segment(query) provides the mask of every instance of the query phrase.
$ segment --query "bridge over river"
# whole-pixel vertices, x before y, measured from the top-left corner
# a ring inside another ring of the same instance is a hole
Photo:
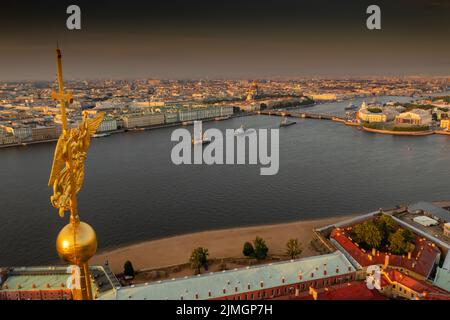
[[[301,118],[304,118],[319,119],[337,121],[344,122],[347,120],[346,118],[341,116],[330,113],[315,113],[298,111],[286,110],[281,111],[275,110],[264,110],[257,112],[260,114],[266,115],[281,116]]]

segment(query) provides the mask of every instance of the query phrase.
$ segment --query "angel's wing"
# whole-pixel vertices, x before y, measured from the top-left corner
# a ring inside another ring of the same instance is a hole
[[[103,113],[99,113],[95,118],[91,119],[87,119],[87,131],[88,129],[89,136],[93,135],[101,124],[105,115],[105,113],[101,112]]]
[[[62,159],[62,154],[65,142],[62,136],[58,139],[57,145],[55,149],[54,158],[50,176],[48,184],[48,186],[52,186],[53,185],[55,180],[58,175],[63,169],[65,166],[65,162],[63,158]]]

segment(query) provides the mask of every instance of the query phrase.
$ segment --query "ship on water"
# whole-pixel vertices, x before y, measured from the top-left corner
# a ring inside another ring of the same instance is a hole
[[[202,145],[209,144],[211,141],[211,139],[209,138],[203,133],[202,137],[198,139],[194,138],[193,140],[192,138],[192,143],[193,145],[202,144]]]
[[[349,105],[345,107],[345,110],[356,110],[358,107],[354,104],[353,103],[349,103]]]
[[[226,120],[231,118],[231,116],[227,115],[229,116],[225,116],[215,117],[214,119],[215,121],[219,121]]]
[[[194,136],[192,140],[192,145],[196,145],[200,144],[202,145],[209,144],[211,141],[212,140],[208,137],[207,137],[206,133],[202,131],[196,135],[195,129],[194,131]]]
[[[249,134],[257,132],[253,128],[245,129],[244,125],[242,124],[239,128],[235,130],[234,134],[235,136],[239,136]]]
[[[94,138],[98,138],[107,137],[111,135],[110,133],[101,133],[97,134],[93,134],[92,137]]]
[[[296,122],[294,121],[288,121],[287,117],[283,117],[283,118],[279,126],[281,127],[285,127],[290,126],[296,124]]]

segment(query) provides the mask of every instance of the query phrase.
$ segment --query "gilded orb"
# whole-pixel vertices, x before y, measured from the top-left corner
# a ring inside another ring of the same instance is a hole
[[[62,259],[73,264],[78,264],[86,262],[95,254],[97,247],[96,233],[92,227],[86,223],[80,221],[79,223],[73,224],[68,224],[59,232],[56,242],[56,246],[58,254]]]

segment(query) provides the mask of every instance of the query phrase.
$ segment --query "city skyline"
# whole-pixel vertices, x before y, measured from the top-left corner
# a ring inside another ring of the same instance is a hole
[[[425,75],[430,76],[448,76],[450,72],[448,52],[450,45],[445,41],[449,28],[449,5],[443,1],[398,1],[394,4],[381,1],[382,30],[369,31],[366,27],[366,8],[370,3],[366,1],[348,1],[344,4],[325,1],[314,3],[299,3],[285,2],[276,6],[272,3],[244,3],[210,4],[202,1],[191,4],[166,5],[161,3],[144,4],[134,3],[126,8],[113,4],[91,4],[84,1],[77,2],[82,11],[82,30],[70,31],[65,27],[67,0],[57,4],[45,3],[38,7],[32,4],[8,4],[1,14],[2,41],[5,49],[0,53],[1,81],[29,80],[51,80],[53,61],[47,57],[58,41],[65,50],[69,79],[109,79],[162,78],[185,79],[213,78],[340,77],[393,76]]]
[[[190,307],[189,300],[222,300],[220,315],[274,314],[271,300],[450,300],[450,206],[447,171],[450,160],[450,74],[446,36],[450,5],[441,0],[400,0],[391,6],[382,1],[383,30],[369,31],[365,19],[366,0],[338,3],[319,0],[313,4],[248,2],[236,4],[183,3],[176,0],[172,4],[127,2],[125,7],[105,2],[94,5],[79,0],[83,18],[81,31],[65,31],[67,1],[57,4],[44,3],[39,6],[7,4],[0,15],[4,50],[0,50],[0,174],[3,187],[1,194],[0,300],[180,300],[176,315],[199,315],[220,314],[213,306]],[[264,301],[235,307],[226,300]],[[11,82],[13,76],[28,78]]]

